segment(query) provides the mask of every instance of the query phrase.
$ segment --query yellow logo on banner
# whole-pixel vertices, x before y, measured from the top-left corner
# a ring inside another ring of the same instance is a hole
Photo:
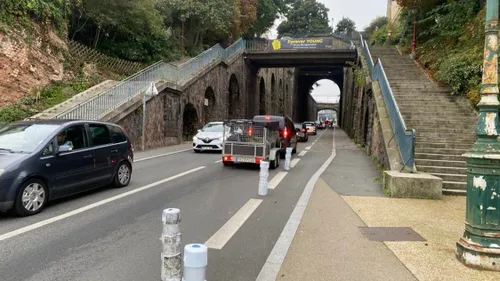
[[[281,41],[279,40],[273,40],[272,44],[273,50],[277,50],[281,49]]]

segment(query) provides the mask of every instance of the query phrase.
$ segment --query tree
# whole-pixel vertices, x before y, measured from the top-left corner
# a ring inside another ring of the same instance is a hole
[[[329,10],[324,4],[317,2],[317,0],[296,0],[292,1],[287,1],[284,10],[286,20],[281,23],[278,27],[278,32],[279,36],[300,36],[303,34],[311,35],[316,34],[331,34],[332,30],[329,24],[328,14]]]
[[[344,17],[337,23],[335,33],[342,33],[348,36],[351,36],[354,31],[356,31],[356,29],[355,22],[349,18],[348,17]]]
[[[429,10],[435,7],[439,4],[442,3],[446,2],[446,0],[396,0],[397,4],[402,7],[404,8],[413,9],[419,8],[420,9]]]
[[[283,6],[283,1],[279,0],[258,0],[257,5],[257,17],[254,23],[249,29],[245,36],[245,37],[250,38],[259,37],[273,27],[275,20],[279,18],[279,14]]]
[[[368,27],[365,28],[365,32],[369,35],[373,34],[373,33],[377,28],[381,28],[382,26],[386,25],[388,21],[387,17],[383,17],[379,16],[380,17],[377,17],[370,23]]]

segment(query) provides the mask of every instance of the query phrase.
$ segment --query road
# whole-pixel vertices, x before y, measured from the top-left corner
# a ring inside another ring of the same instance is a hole
[[[142,157],[146,160],[135,162],[132,183],[124,189],[106,188],[54,202],[38,215],[24,218],[18,218],[5,215],[0,216],[0,273],[2,281],[111,280],[121,281],[160,280],[161,214],[164,208],[180,208],[182,216],[181,224],[183,243],[205,243],[209,240],[215,249],[209,249],[209,265],[207,271],[207,280],[255,281],[281,233],[311,176],[321,167],[328,158],[332,149],[333,130],[324,130],[317,137],[311,136],[308,143],[299,143],[299,151],[294,157],[294,169],[285,174],[283,161],[278,169],[270,171],[269,180],[277,176],[281,179],[265,198],[257,196],[259,170],[240,167],[223,167],[220,154],[198,154],[188,151],[165,155],[143,154],[138,153],[137,159]],[[233,230],[228,241],[221,238],[228,220]],[[240,214],[231,219],[241,209]]]

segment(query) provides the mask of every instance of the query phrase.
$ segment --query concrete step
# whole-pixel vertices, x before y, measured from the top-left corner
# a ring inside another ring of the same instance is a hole
[[[445,160],[425,159],[416,158],[415,161],[416,165],[429,166],[439,166],[454,167],[458,167],[465,168],[468,166],[467,165],[466,161],[459,161]]]
[[[459,182],[447,181],[443,181],[442,183],[443,193],[445,194],[462,195],[466,195],[467,183],[465,182]]]
[[[440,178],[444,181],[451,182],[466,182],[467,176],[468,175],[462,174],[457,174],[439,173],[429,173]]]
[[[423,126],[415,126],[412,128],[417,129],[418,127],[418,133],[433,133],[437,131],[441,132],[442,133],[448,133],[453,135],[456,134],[462,134],[467,135],[465,134],[475,135],[474,131],[472,131],[468,128],[461,128],[463,127],[454,128],[446,126],[433,127]]]
[[[409,119],[418,119],[423,120],[432,118],[433,119],[442,120],[447,119],[460,120],[460,119],[464,120],[471,119],[475,117],[472,113],[468,113],[464,112],[465,113],[451,112],[431,112],[415,111],[407,110],[403,108],[400,108],[400,112],[404,120]]]
[[[473,126],[477,125],[477,118],[473,117],[466,117],[462,116],[459,118],[448,119],[442,118],[436,118],[431,120],[427,119],[428,120],[417,117],[409,117],[407,118],[403,116],[404,120],[407,125],[411,124],[413,125],[436,126],[453,126],[466,125],[468,126],[473,125]]]
[[[443,174],[453,174],[466,175],[467,169],[468,168],[460,167],[456,167],[436,166],[430,166],[416,165],[417,169],[417,171],[422,172],[434,174],[434,173]]]
[[[467,150],[471,148],[472,144],[457,143],[447,142],[437,142],[433,143],[425,142],[417,142],[415,145],[416,148],[420,148],[424,147],[429,148],[440,148],[445,149],[443,148],[452,149],[463,149]]]
[[[476,137],[473,138],[473,137],[457,135],[453,136],[447,135],[446,138],[442,136],[436,135],[425,135],[417,133],[416,136],[416,142],[421,142],[419,141],[428,142],[443,141],[443,140],[451,138],[454,140],[459,141],[463,143],[468,143],[472,144],[476,141]]]
[[[438,154],[420,153],[415,153],[415,159],[419,159],[438,160],[457,161],[465,161],[465,159],[463,156],[457,155]]]
[[[427,148],[416,147],[415,150],[416,152],[421,153],[429,153],[444,154],[461,155],[467,152],[469,150],[467,149],[463,149],[443,148],[433,148],[425,147]]]

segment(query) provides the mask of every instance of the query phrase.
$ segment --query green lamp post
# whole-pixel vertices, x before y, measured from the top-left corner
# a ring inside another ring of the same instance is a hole
[[[479,109],[479,119],[476,130],[477,140],[468,153],[464,154],[467,160],[467,188],[466,209],[465,230],[463,235],[457,243],[457,258],[467,266],[487,270],[500,271],[500,139],[499,135],[500,129],[498,115],[499,105],[498,96],[499,92],[498,79],[498,0],[487,0],[484,59],[481,94],[481,99],[478,105]]]

